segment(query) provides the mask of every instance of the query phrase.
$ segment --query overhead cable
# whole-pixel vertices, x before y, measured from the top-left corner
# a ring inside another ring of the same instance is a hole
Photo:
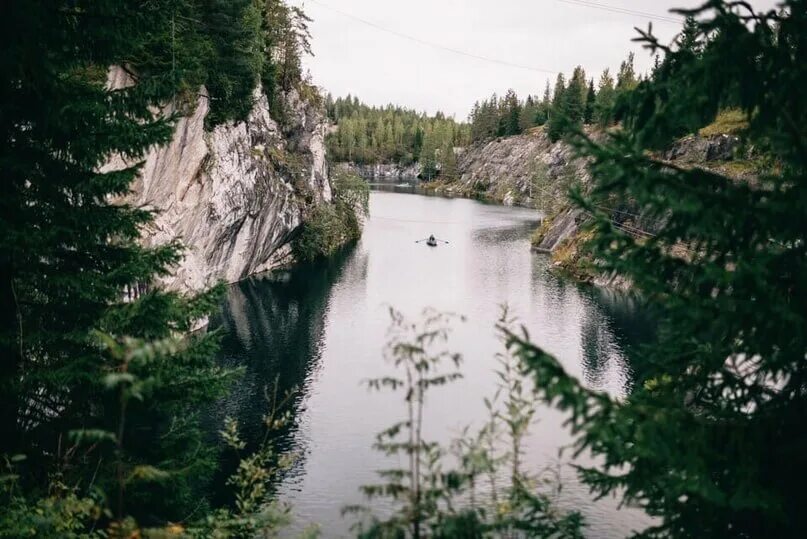
[[[312,3],[373,28],[419,44],[463,56],[490,63],[541,73],[555,75],[561,71],[553,70],[521,64],[468,52],[423,39],[391,29],[316,0],[308,0]]]

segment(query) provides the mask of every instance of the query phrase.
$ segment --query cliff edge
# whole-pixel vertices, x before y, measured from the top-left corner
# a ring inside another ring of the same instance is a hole
[[[155,211],[155,218],[143,233],[144,244],[153,245],[178,240],[185,246],[184,259],[161,284],[172,290],[199,291],[221,280],[231,283],[290,261],[289,243],[311,205],[331,202],[332,195],[324,142],[327,124],[323,114],[292,91],[285,97],[286,120],[282,128],[271,116],[266,95],[258,87],[253,94],[253,106],[246,120],[228,122],[209,130],[204,127],[210,104],[204,90],[178,121],[171,142],[148,152],[141,172],[124,202]],[[110,85],[128,84],[114,68],[110,74]],[[113,169],[121,160],[113,160],[104,167]],[[169,114],[177,110],[169,104],[164,111]]]

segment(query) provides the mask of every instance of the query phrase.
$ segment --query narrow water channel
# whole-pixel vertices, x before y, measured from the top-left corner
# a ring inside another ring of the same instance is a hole
[[[294,402],[294,423],[277,441],[282,449],[295,452],[299,457],[277,486],[277,497],[293,506],[296,530],[308,523],[319,523],[323,537],[348,537],[351,520],[340,515],[343,505],[364,502],[358,486],[376,481],[374,470],[389,467],[388,459],[371,449],[375,434],[401,418],[403,411],[401,396],[369,392],[361,382],[391,372],[382,357],[390,305],[414,318],[425,306],[466,315],[452,337],[452,348],[464,354],[463,381],[435,390],[427,402],[427,436],[447,442],[467,424],[479,424],[486,415],[482,398],[493,394],[496,386],[494,354],[501,349],[494,328],[500,305],[506,303],[538,344],[559,357],[568,370],[590,386],[624,397],[632,388],[636,347],[652,333],[643,312],[630,298],[577,285],[549,274],[547,257],[529,252],[529,237],[540,218],[536,211],[485,204],[473,201],[374,190],[370,202],[371,215],[359,244],[329,261],[243,282],[229,289],[221,317],[213,323],[224,330],[221,363],[246,369],[233,394],[216,407],[214,421],[236,416],[250,440],[261,437],[261,418],[267,409],[263,390],[278,377],[282,388],[300,387]],[[562,471],[563,489],[558,503],[563,508],[582,511],[590,537],[623,537],[647,524],[647,516],[632,508],[617,509],[617,502],[607,498],[596,503],[567,466]],[[560,414],[548,409],[540,409],[529,442],[527,462],[536,470],[555,462],[569,462],[569,451],[559,458],[558,449],[571,441]],[[435,248],[414,242],[431,234],[449,242]]]

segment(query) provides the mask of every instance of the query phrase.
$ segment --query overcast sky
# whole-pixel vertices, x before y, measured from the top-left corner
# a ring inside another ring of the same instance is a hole
[[[649,17],[642,15],[615,12],[590,6],[595,3],[619,10],[639,11],[670,19],[670,7],[690,7],[701,4],[699,0],[292,0],[290,4],[302,6],[314,21],[311,26],[315,57],[304,60],[316,83],[336,96],[357,95],[367,104],[382,105],[390,102],[433,113],[438,109],[464,120],[475,101],[512,88],[522,97],[529,93],[541,94],[548,79],[554,82],[556,75],[477,59],[418,42],[424,41],[465,53],[548,71],[569,73],[575,65],[582,65],[589,76],[597,79],[605,66],[615,71],[630,50],[636,52],[637,71],[646,72],[653,63],[649,53],[630,40],[636,36],[635,26],[646,28]],[[665,41],[670,41],[681,25],[653,19],[654,32]],[[756,9],[766,9],[775,5],[776,0],[752,0]]]

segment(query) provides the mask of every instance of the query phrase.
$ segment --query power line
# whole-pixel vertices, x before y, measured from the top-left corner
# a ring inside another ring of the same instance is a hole
[[[561,71],[555,70],[551,70],[520,64],[476,54],[449,47],[384,27],[375,23],[315,0],[308,0],[313,3],[329,10],[378,30],[394,35],[400,38],[409,40],[422,45],[427,46],[448,52],[482,61],[535,72],[554,75],[558,74]]]
[[[556,0],[563,3],[602,10],[620,14],[631,15],[666,23],[679,25],[683,23],[682,19],[672,16],[667,16],[625,8],[600,3],[589,0]]]

